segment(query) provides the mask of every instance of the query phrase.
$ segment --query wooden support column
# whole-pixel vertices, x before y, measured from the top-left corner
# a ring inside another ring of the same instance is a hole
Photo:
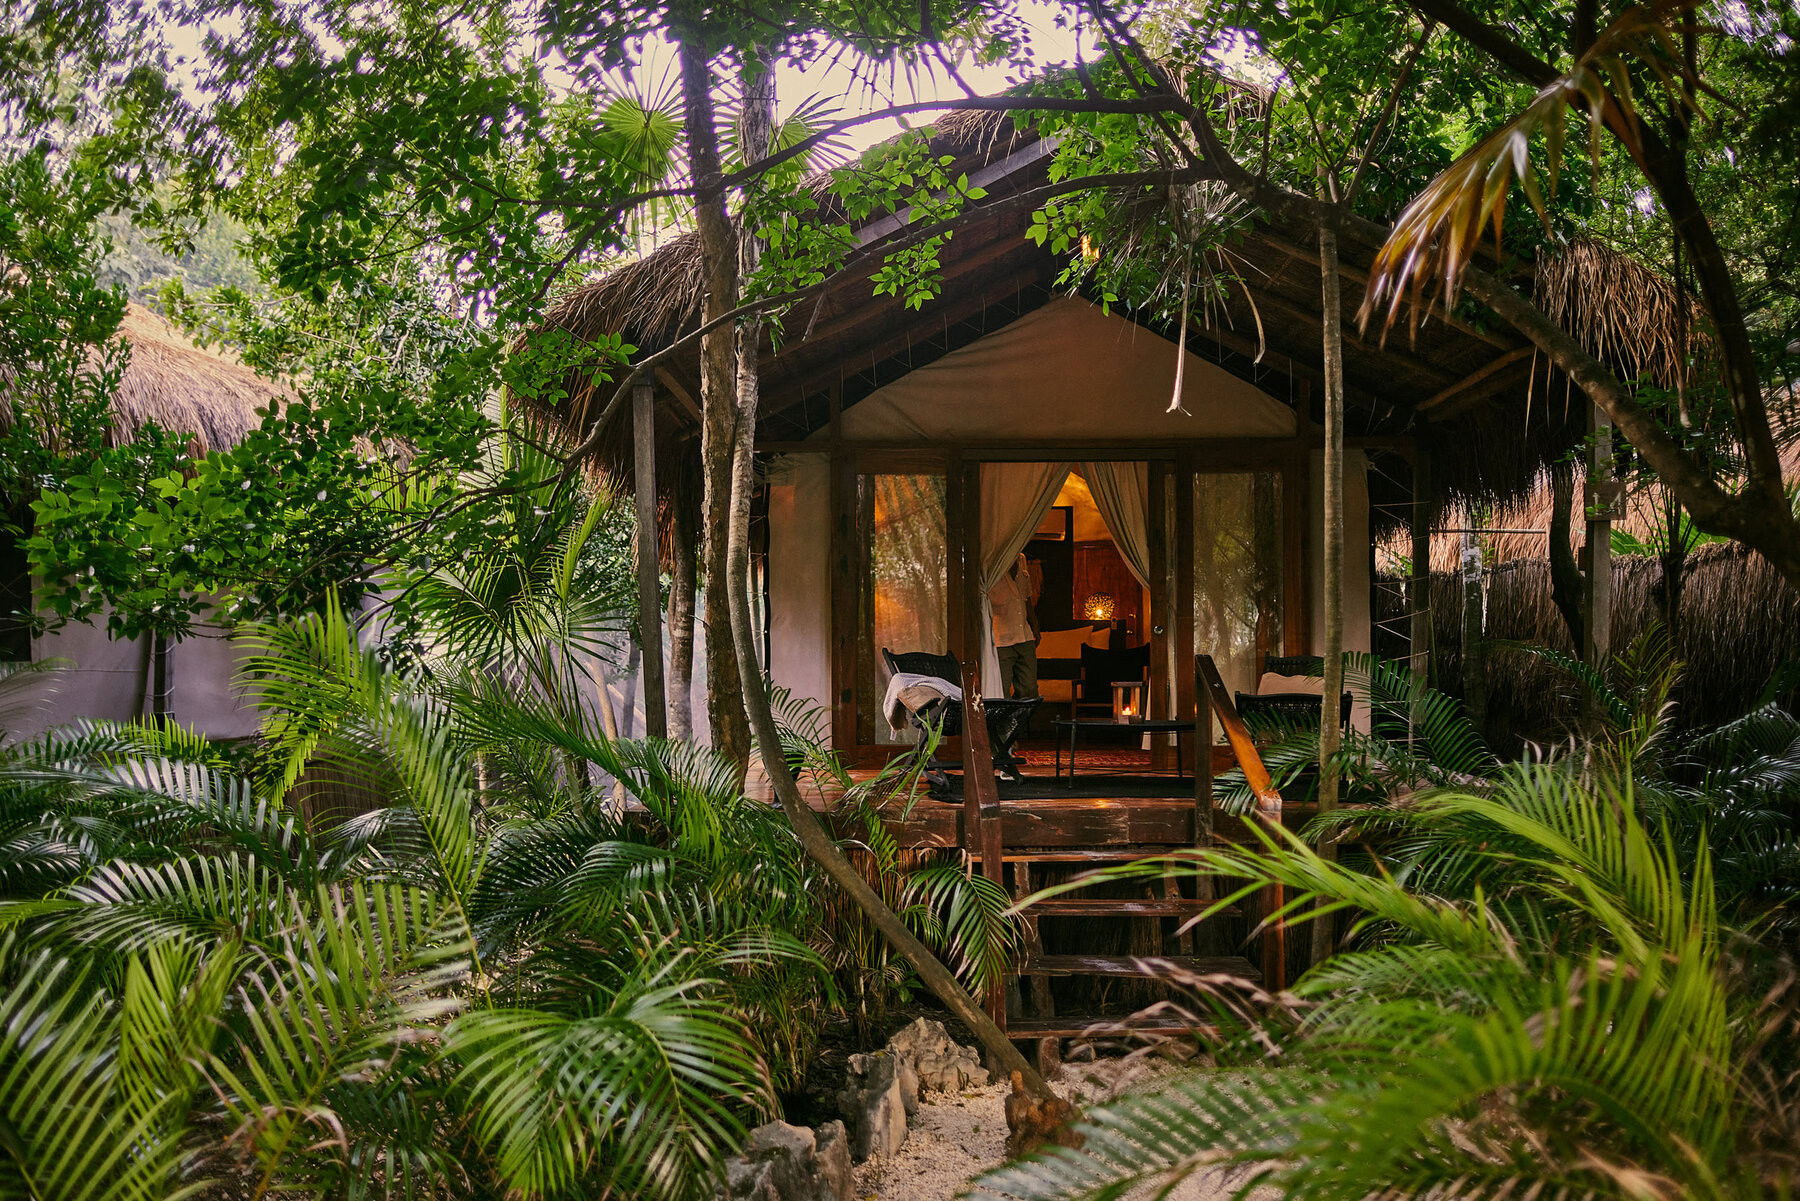
[[[1466,529],[1462,531],[1459,559],[1459,574],[1461,585],[1461,623],[1462,681],[1465,706],[1476,728],[1485,732],[1487,711],[1487,658],[1485,644],[1485,580],[1482,548],[1473,531]]]
[[[1175,690],[1172,652],[1176,639],[1176,589],[1172,577],[1176,564],[1171,552],[1172,527],[1175,520],[1171,464],[1156,459],[1149,464],[1149,488],[1150,510],[1148,515],[1149,563],[1151,580],[1150,623],[1151,665],[1147,699],[1149,716],[1158,719],[1171,718],[1171,703]],[[1167,770],[1173,756],[1168,737],[1158,735],[1150,737],[1152,770]]]
[[[655,468],[655,400],[653,384],[642,382],[633,387],[633,423],[637,577],[639,612],[639,625],[646,735],[659,738],[667,737],[667,713],[663,659],[657,499]]]
[[[1620,491],[1615,471],[1611,423],[1597,406],[1591,406],[1589,419],[1590,441],[1588,481],[1584,496],[1586,534],[1583,552],[1584,587],[1582,600],[1583,618],[1582,660],[1597,670],[1603,670],[1611,654],[1611,627],[1613,588],[1611,540],[1613,509]]]
[[[985,614],[981,543],[982,513],[981,462],[965,459],[954,465],[961,473],[961,537],[959,545],[951,548],[953,560],[960,563],[962,586],[961,616],[962,620],[960,662],[980,679],[985,663],[984,646],[990,635]]]

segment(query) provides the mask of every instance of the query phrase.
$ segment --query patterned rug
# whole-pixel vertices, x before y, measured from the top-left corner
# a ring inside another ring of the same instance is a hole
[[[1083,769],[1151,772],[1151,752],[1132,745],[1095,743],[1085,730],[1079,747],[1078,764]],[[1016,743],[1015,750],[1023,753],[1026,759],[1026,774],[1052,773],[1057,757],[1057,744],[1047,739],[1034,739]],[[1061,745],[1062,758],[1066,766],[1068,756],[1067,743]]]

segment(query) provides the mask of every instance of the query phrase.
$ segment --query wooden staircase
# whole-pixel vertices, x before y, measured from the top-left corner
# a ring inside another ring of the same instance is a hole
[[[1034,1042],[1040,1066],[1049,1073],[1060,1063],[1061,1039],[1129,1030],[1147,1033],[1209,1033],[1212,1027],[1179,1016],[1137,1018],[1122,1028],[1117,1018],[1057,1011],[1050,981],[1058,978],[1191,980],[1195,977],[1229,977],[1277,990],[1285,985],[1285,929],[1277,919],[1255,936],[1255,957],[1232,953],[1244,941],[1220,928],[1229,919],[1255,929],[1282,905],[1280,888],[1260,890],[1244,912],[1237,906],[1192,923],[1216,903],[1215,880],[1205,877],[1182,879],[1143,876],[1144,896],[1126,897],[1068,894],[1029,903],[1022,911],[1023,949],[1008,978],[992,985],[983,1001],[992,1016],[1014,1039]],[[1191,823],[1144,827],[1165,832],[1157,841],[1118,845],[1095,841],[1092,845],[1032,846],[1033,830],[1023,821],[1009,823],[991,770],[977,768],[992,763],[979,680],[974,670],[965,670],[963,848],[980,870],[1021,903],[1044,886],[1043,872],[1104,867],[1178,853],[1189,846],[1225,844],[1240,822],[1215,815],[1212,800],[1212,743],[1215,718],[1223,728],[1234,760],[1244,771],[1258,802],[1252,821],[1280,824],[1281,800],[1210,656],[1196,656],[1196,765]],[[1046,919],[1154,923],[1167,954],[1142,955],[1047,953],[1041,925]],[[1120,802],[1071,800],[1066,806],[1114,806]],[[1185,841],[1167,841],[1178,827]]]

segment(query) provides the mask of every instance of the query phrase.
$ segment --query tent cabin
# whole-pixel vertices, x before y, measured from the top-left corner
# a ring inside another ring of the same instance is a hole
[[[81,718],[121,720],[162,713],[211,737],[245,737],[256,730],[256,715],[242,704],[233,685],[237,654],[223,635],[190,637],[172,645],[159,638],[111,638],[101,622],[72,622],[46,631],[31,619],[33,587],[22,547],[12,536],[0,543],[0,589],[5,590],[0,624],[0,663],[61,663],[60,669],[32,682],[26,713],[9,712],[5,736],[18,737]],[[259,410],[289,394],[283,386],[262,378],[233,357],[199,347],[150,310],[129,304],[118,335],[130,345],[130,356],[112,401],[115,421],[112,436],[123,443],[147,423],[190,435],[196,454],[236,444],[261,421]],[[18,522],[28,518],[30,497],[8,497],[6,503]]]
[[[1252,215],[1211,266],[1229,282],[1223,300],[1196,310],[1182,348],[1181,332],[1055,284],[1066,262],[1026,237],[1032,205],[1004,201],[1044,182],[1052,145],[999,114],[957,113],[934,127],[931,147],[989,192],[986,208],[943,247],[941,297],[914,311],[873,291],[865,269],[787,314],[763,352],[757,451],[764,484],[757,519],[764,660],[773,681],[828,712],[831,744],[856,763],[879,763],[913,738],[882,714],[886,651],[943,651],[984,666],[984,691],[1002,692],[986,595],[1023,551],[1035,579],[1045,713],[1105,702],[1105,679],[1073,684],[1083,661],[1105,672],[1104,650],[1147,655],[1149,715],[1178,718],[1195,713],[1194,655],[1211,654],[1231,691],[1256,692],[1266,657],[1317,654],[1323,642],[1320,285],[1315,232]],[[1347,648],[1369,648],[1372,548],[1378,531],[1426,520],[1444,498],[1508,495],[1528,485],[1541,462],[1576,441],[1585,418],[1579,406],[1529,406],[1536,356],[1516,334],[1439,316],[1384,340],[1352,320],[1374,247],[1348,240],[1343,251],[1347,401],[1343,605]],[[617,333],[645,355],[696,329],[703,278],[696,240],[687,235],[559,299],[543,323],[586,340]],[[681,529],[691,541],[699,385],[698,347],[691,343],[655,368],[654,461],[668,536]],[[584,433],[613,386],[572,383],[567,418]],[[633,477],[629,411],[610,435],[614,472]],[[902,223],[887,216],[855,230],[863,244],[894,236]]]

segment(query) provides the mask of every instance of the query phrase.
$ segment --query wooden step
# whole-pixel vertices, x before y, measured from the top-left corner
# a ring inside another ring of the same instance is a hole
[[[1260,979],[1260,972],[1247,958],[1232,956],[1210,957],[1178,956],[1129,956],[1058,954],[1031,956],[1019,970],[1019,975],[1062,976],[1090,975],[1156,978],[1178,973],[1201,975],[1228,975],[1254,981]]]
[[[1003,852],[1002,861],[1008,863],[1080,864],[1107,864],[1131,862],[1143,859],[1166,856],[1179,851],[1179,848],[1161,847],[1118,847],[1114,848],[1010,850]]]
[[[1094,1037],[1119,1037],[1137,1033],[1167,1035],[1188,1033],[1217,1038],[1220,1032],[1216,1025],[1178,1017],[1112,1018],[1071,1015],[1046,1018],[1021,1018],[1008,1021],[1006,1032],[1011,1040]]]
[[[1204,913],[1215,905],[1215,901],[1184,898],[1130,898],[1058,897],[1029,903],[1024,909],[1032,917],[1090,916],[1133,917],[1186,917]],[[1233,912],[1229,908],[1220,913]]]

